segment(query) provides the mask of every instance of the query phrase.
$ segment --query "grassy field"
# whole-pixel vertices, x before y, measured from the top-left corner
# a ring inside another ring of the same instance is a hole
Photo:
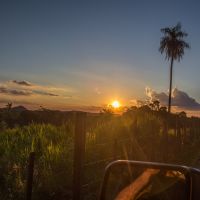
[[[104,167],[111,160],[115,158],[165,162],[178,163],[190,165],[195,165],[200,153],[199,147],[200,141],[200,129],[195,123],[200,122],[196,119],[175,117],[179,120],[173,126],[173,123],[166,126],[165,118],[159,114],[154,112],[148,112],[139,111],[135,112],[128,112],[122,115],[118,116],[106,113],[95,116],[89,116],[87,119],[85,164],[105,160],[105,162],[99,163],[93,166],[88,166],[84,167],[84,178],[83,185],[93,181],[94,184],[82,190],[86,199],[96,199]],[[70,199],[72,195],[73,154],[74,148],[74,119],[68,119],[61,125],[34,123],[24,126],[9,128],[5,126],[1,125],[0,138],[0,198],[3,199],[13,200],[24,199],[27,176],[27,161],[30,152],[34,151],[36,155],[34,176],[33,199],[55,200]],[[186,120],[183,124],[183,120]]]

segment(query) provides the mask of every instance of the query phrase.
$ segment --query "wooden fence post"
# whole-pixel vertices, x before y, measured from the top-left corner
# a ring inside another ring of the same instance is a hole
[[[81,198],[81,186],[83,175],[83,166],[84,162],[85,146],[86,128],[85,124],[86,120],[86,113],[84,112],[78,112],[76,113],[75,128],[75,138],[74,145],[74,157],[73,176],[73,200],[80,200]]]
[[[168,130],[169,124],[168,120],[164,122],[163,125],[162,141],[161,143],[162,153],[162,162],[167,162],[168,160]]]
[[[138,153],[136,151],[137,148],[136,145],[138,141],[138,128],[137,117],[135,117],[132,123],[131,128],[132,132],[131,137],[131,158],[132,160],[136,159],[136,161],[138,157]]]
[[[114,139],[113,148],[113,160],[116,160],[118,158],[116,157],[120,155],[116,155],[119,154],[118,149],[119,151],[118,147],[118,144],[117,139]]]
[[[35,152],[31,152],[29,156],[29,161],[28,166],[27,177],[28,175],[27,180],[26,195],[26,200],[31,200],[32,198],[32,192],[33,178],[34,168]]]

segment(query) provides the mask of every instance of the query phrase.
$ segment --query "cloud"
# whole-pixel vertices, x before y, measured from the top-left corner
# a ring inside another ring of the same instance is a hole
[[[39,85],[33,84],[27,81],[24,81],[13,80],[2,83],[0,83],[0,93],[2,94],[16,96],[32,96],[36,95],[47,96],[56,97],[61,95],[56,94],[58,91],[59,93],[62,88],[61,88],[57,90],[56,88],[53,88],[46,86]]]
[[[200,110],[200,105],[195,99],[191,97],[186,93],[177,89],[176,87],[173,91],[172,96],[172,105],[180,107],[185,108],[192,110],[196,110],[196,109]]]
[[[130,100],[129,101],[129,106],[134,106],[138,107],[139,105],[139,107],[147,104],[148,102],[146,100],[136,99],[132,99]]]
[[[0,93],[3,94],[11,95],[16,96],[30,96],[35,94],[47,96],[51,96],[54,97],[59,96],[59,95],[52,93],[47,92],[38,90],[28,90],[12,89],[4,87],[0,87]]]
[[[147,96],[149,97],[150,101],[157,100],[159,100],[162,105],[166,106],[168,103],[168,96],[167,94],[163,92],[159,93],[155,92],[155,91],[148,87],[146,87],[145,90]]]
[[[176,87],[172,92],[172,106],[175,106],[182,109],[193,110],[200,110],[200,103],[199,103],[193,98],[189,96],[186,92],[179,90]],[[159,93],[155,91],[148,87],[144,90],[146,91],[146,95],[149,97],[150,101],[155,100],[159,100],[161,104],[161,105],[166,106],[168,105],[168,94],[167,94],[163,92]]]
[[[13,80],[10,82],[23,86],[32,86],[34,85],[29,82],[24,80],[25,81],[21,81]]]
[[[138,104],[138,100],[136,99],[132,99],[128,102],[130,102],[130,104],[136,106]]]
[[[48,96],[59,96],[59,95],[47,92],[43,91],[33,91],[34,94],[36,94]]]
[[[46,85],[31,83],[27,81],[16,80],[12,79],[14,80],[9,80],[0,82],[0,106],[5,106],[4,104],[7,102],[12,102],[16,105],[22,105],[31,109],[34,108],[32,109],[38,108],[38,106],[42,105],[46,106],[50,108],[55,108],[64,109],[66,106],[66,102],[70,102],[72,98],[76,98],[75,93],[76,95],[76,90],[66,86],[62,87],[58,87],[55,85]]]
[[[28,91],[24,90],[11,89],[4,87],[0,87],[0,92],[1,94],[5,94],[17,96],[30,96],[32,93]]]

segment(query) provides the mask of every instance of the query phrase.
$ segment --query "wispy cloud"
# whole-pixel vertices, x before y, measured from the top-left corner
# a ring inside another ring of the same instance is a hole
[[[64,109],[70,103],[72,103],[71,99],[74,99],[76,95],[76,91],[74,89],[66,87],[58,87],[54,85],[45,85],[33,83],[28,81],[15,80],[11,80],[9,81],[0,82],[0,106],[5,106],[3,105],[7,102],[11,102],[15,104],[16,105],[22,105],[26,106],[31,109],[32,108],[37,108],[41,105],[45,107],[51,108],[55,108]]]
[[[18,96],[24,96],[39,95],[49,96],[56,97],[60,95],[48,92],[38,90],[18,89],[11,89],[7,87],[1,86],[0,87],[0,93],[9,95]]]
[[[46,96],[50,96],[54,97],[59,96],[59,95],[47,92],[43,91],[33,91],[34,94],[45,95]]]
[[[9,89],[9,88],[4,87],[0,87],[0,92],[1,94],[5,94],[17,96],[29,96],[33,93],[32,92],[24,90]]]
[[[67,92],[64,88],[58,88],[49,86],[45,86],[31,83],[32,82],[26,81],[10,80],[12,81],[8,81],[1,83],[0,84],[0,93],[14,96],[35,96],[33,95],[48,96],[54,97],[63,96],[61,95],[65,96],[66,91]],[[70,97],[69,96],[67,93],[66,96]]]
[[[138,100],[136,99],[131,99],[129,102],[131,106],[137,106],[138,104]]]
[[[24,80],[22,81],[13,80],[10,82],[12,82],[19,85],[26,86],[33,86],[33,84],[29,82]]]

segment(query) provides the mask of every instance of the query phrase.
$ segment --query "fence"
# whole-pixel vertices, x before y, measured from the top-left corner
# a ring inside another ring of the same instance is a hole
[[[87,114],[83,112],[77,112],[75,120],[74,143],[73,170],[73,182],[72,186],[73,196],[73,200],[88,199],[97,199],[102,179],[104,172],[105,166],[110,162],[117,159],[130,159],[133,152],[127,147],[130,147],[131,143],[130,137],[125,136],[124,138],[118,139],[117,138],[113,140],[111,139],[108,141],[105,137],[105,141],[100,143],[96,143],[91,145],[86,145],[87,141],[86,140],[87,136],[86,127],[86,122]],[[37,157],[34,152],[31,152],[29,158],[27,179],[26,196],[26,200],[31,200],[32,192],[32,184],[34,183],[33,179],[34,163],[35,156]],[[94,155],[89,155],[92,153]]]
[[[129,146],[131,141],[129,137],[118,140],[118,139],[108,141],[101,143],[97,143],[90,145],[86,146],[86,140],[87,136],[86,129],[86,113],[77,113],[76,119],[75,134],[75,142],[74,147],[75,145],[74,156],[74,164],[73,197],[74,200],[85,199],[97,199],[104,172],[105,166],[110,162],[117,159],[126,159],[130,158],[130,154],[126,147]],[[103,155],[102,149],[106,150],[106,155]],[[91,157],[91,151],[93,154]],[[101,154],[97,152],[101,152]],[[129,143],[129,145],[126,144]]]
[[[160,161],[174,161],[170,156],[173,155],[177,156],[180,151],[184,151],[184,148],[192,141],[194,141],[200,137],[200,122],[198,119],[186,118],[182,119],[177,117],[169,123],[164,123],[161,127],[157,127],[160,133],[155,133],[156,126],[153,125],[153,121],[148,121],[148,127],[145,127],[145,119],[140,124],[140,119],[133,120],[133,123],[130,127],[128,134],[124,134],[119,137],[118,136],[112,137],[106,137],[102,140],[96,139],[95,142],[88,142],[88,140],[94,137],[94,134],[87,130],[87,114],[82,112],[77,112],[75,120],[74,143],[73,172],[73,182],[71,190],[73,191],[73,200],[86,199],[97,199],[99,190],[103,175],[105,166],[110,162],[117,159],[126,159]],[[26,194],[26,200],[31,200],[32,186],[33,181],[34,153],[30,154],[27,181]],[[148,128],[147,133],[145,136],[143,128]],[[113,127],[108,127],[108,133],[113,131],[109,130]],[[112,130],[116,132],[116,129]],[[166,148],[170,145],[170,148]]]
[[[183,118],[176,116],[175,115],[175,119],[171,120],[167,119],[163,125],[162,130],[162,136],[158,142],[154,141],[147,141],[152,144],[150,144],[149,152],[145,154],[143,150],[141,150],[141,146],[138,142],[139,138],[135,138],[139,133],[139,128],[136,121],[133,123],[131,135],[126,136],[122,138],[113,138],[111,141],[107,140],[102,143],[96,143],[92,145],[86,145],[87,141],[85,139],[88,133],[85,130],[81,133],[85,135],[79,138],[84,138],[82,150],[84,149],[85,155],[82,155],[79,151],[79,157],[81,154],[83,158],[78,157],[78,159],[82,160],[82,175],[82,183],[81,183],[78,191],[79,195],[79,198],[74,198],[74,200],[83,199],[98,199],[98,194],[100,187],[105,167],[108,163],[114,160],[119,159],[139,159],[153,161],[172,162],[176,162],[171,155],[178,155],[179,151],[183,151],[183,146],[187,148],[187,144],[193,140],[198,138],[200,134],[199,120],[195,119]],[[150,126],[149,130],[149,134],[151,134],[151,138],[147,137],[147,139],[155,140],[156,134],[153,132],[155,131],[153,126]],[[90,156],[91,151],[95,159]],[[105,156],[102,154],[106,150]],[[75,140],[75,143],[81,143]],[[168,149],[169,144],[173,144],[169,147]],[[85,113],[84,118],[87,117]],[[97,156],[93,153],[96,152]],[[84,121],[86,119],[81,119]],[[147,156],[145,155],[150,154]]]

